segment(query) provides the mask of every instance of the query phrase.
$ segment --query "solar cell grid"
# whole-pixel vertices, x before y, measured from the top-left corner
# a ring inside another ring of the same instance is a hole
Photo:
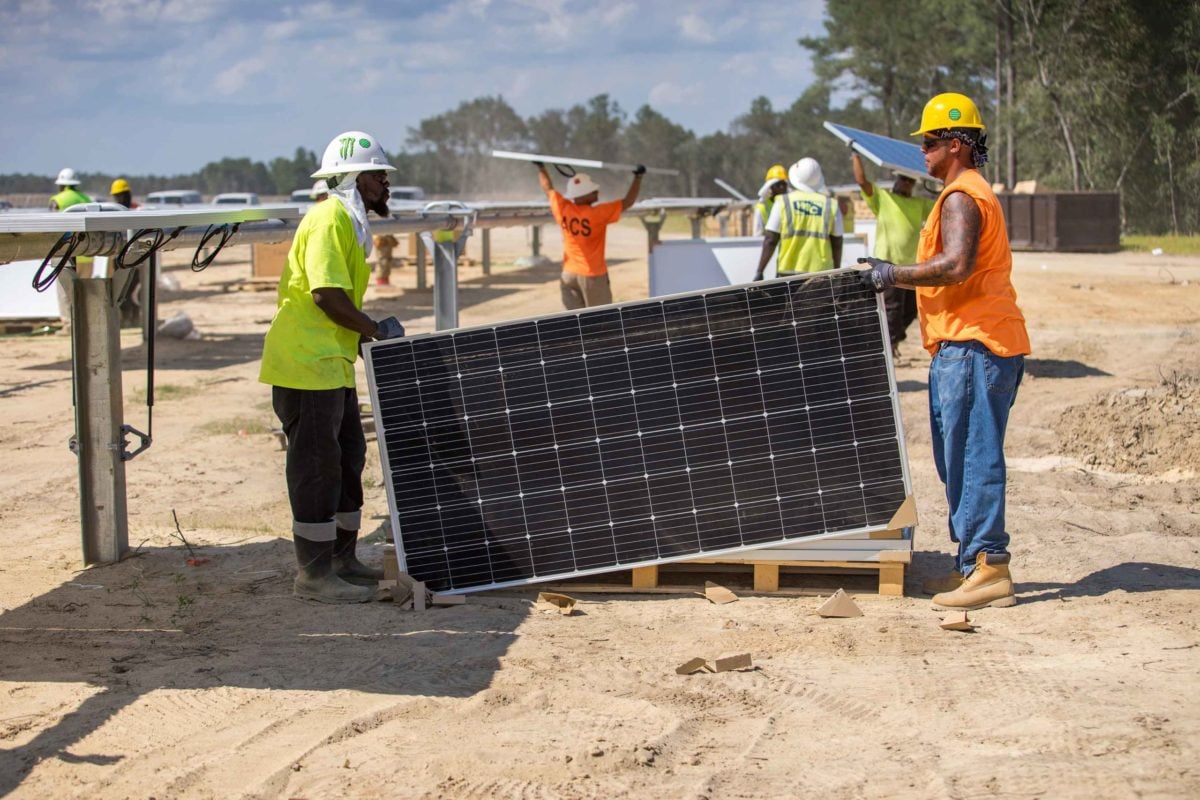
[[[374,344],[367,348],[368,369],[398,539],[409,573],[442,591],[520,583],[834,533],[883,527],[907,495],[904,459],[878,300],[850,273],[841,271]]]

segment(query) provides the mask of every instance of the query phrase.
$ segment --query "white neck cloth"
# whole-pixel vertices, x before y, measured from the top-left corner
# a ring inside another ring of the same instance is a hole
[[[330,196],[341,202],[351,218],[357,241],[363,248],[365,258],[372,254],[373,244],[365,207],[356,186],[356,182],[359,172],[353,172],[345,175],[337,185],[330,188]]]

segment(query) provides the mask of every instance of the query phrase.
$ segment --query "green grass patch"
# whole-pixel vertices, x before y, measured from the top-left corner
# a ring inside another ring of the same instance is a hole
[[[259,418],[239,416],[227,419],[209,421],[200,427],[205,433],[216,435],[238,435],[244,433],[248,435],[270,433],[271,427]]]
[[[1123,236],[1121,242],[1123,250],[1138,252],[1150,252],[1160,247],[1164,255],[1200,256],[1200,235],[1148,235],[1138,234]]]
[[[186,386],[167,384],[159,384],[154,387],[154,397],[156,402],[189,398],[199,393],[200,388],[196,386]],[[136,387],[130,392],[129,401],[138,404],[144,404],[146,400],[146,391],[144,386]]]

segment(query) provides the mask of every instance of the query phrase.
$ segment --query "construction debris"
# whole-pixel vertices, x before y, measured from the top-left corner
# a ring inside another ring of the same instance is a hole
[[[431,597],[431,604],[437,606],[447,606],[462,605],[466,603],[466,596],[460,595],[437,593],[433,593]]]
[[[707,670],[708,663],[707,660],[701,657],[695,657],[682,664],[676,668],[675,673],[681,675],[691,674],[701,670]]]
[[[940,627],[944,630],[970,632],[975,630],[975,626],[969,621],[966,610],[956,610],[949,613],[941,620]]]
[[[549,592],[540,592],[537,597],[536,605],[536,609],[543,612],[556,611],[564,616],[569,616],[575,612],[576,600],[568,595]]]
[[[819,616],[829,618],[846,618],[863,616],[863,612],[846,593],[840,588],[815,611]]]
[[[731,671],[754,669],[751,655],[747,652],[717,659],[711,662],[702,657],[695,657],[680,665],[675,670],[676,674],[683,675],[692,674],[696,672],[701,672],[717,673]]]
[[[737,595],[725,587],[711,581],[706,581],[705,586],[705,595],[706,599],[715,604],[725,604],[737,601],[739,599]]]

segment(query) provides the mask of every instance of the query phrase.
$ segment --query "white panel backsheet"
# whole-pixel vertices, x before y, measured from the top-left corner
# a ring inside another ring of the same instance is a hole
[[[12,261],[11,263],[0,265],[0,319],[58,319],[60,315],[56,290],[52,288],[40,293],[32,288],[32,279],[42,261]]]

